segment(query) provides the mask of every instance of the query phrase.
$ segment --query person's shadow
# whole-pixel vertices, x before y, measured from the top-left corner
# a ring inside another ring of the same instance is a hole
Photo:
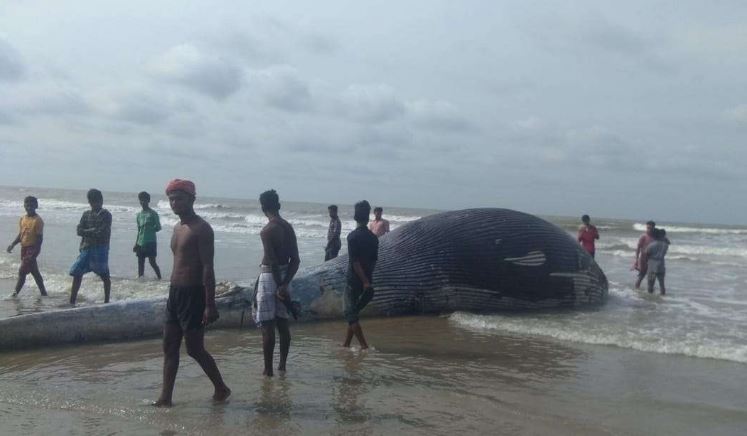
[[[343,358],[343,374],[335,378],[336,383],[333,386],[334,409],[337,414],[336,418],[337,424],[347,427],[352,426],[357,427],[368,422],[370,418],[370,413],[362,402],[360,396],[367,394],[369,381],[365,380],[362,375],[362,364],[366,354],[361,352],[351,353],[345,350]]]

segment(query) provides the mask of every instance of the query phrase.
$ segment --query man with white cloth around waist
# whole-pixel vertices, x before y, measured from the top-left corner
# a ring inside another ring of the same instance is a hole
[[[299,267],[300,261],[295,233],[291,225],[279,215],[280,208],[279,197],[275,190],[270,190],[260,194],[260,202],[263,213],[268,217],[268,223],[260,233],[264,251],[260,275],[256,287],[255,323],[261,328],[263,340],[264,368],[263,375],[273,377],[273,357],[275,345],[275,325],[280,337],[280,360],[277,370],[284,373],[291,340],[289,328],[290,284]]]

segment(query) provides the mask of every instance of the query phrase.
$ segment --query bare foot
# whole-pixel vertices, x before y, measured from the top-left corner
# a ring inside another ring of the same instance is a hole
[[[263,370],[263,376],[269,377],[273,377],[273,375],[274,375],[272,370],[268,371],[269,370],[265,370],[264,372]]]
[[[224,389],[216,390],[213,396],[213,400],[217,402],[222,402],[226,400],[231,394],[231,390],[227,387],[222,388]]]
[[[150,404],[152,405],[152,406],[161,408],[165,408],[172,407],[173,405],[171,401],[172,400],[167,400],[159,399]]]

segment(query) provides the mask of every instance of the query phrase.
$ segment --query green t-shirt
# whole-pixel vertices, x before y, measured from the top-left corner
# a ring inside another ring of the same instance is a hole
[[[156,242],[156,232],[161,231],[161,228],[158,213],[151,209],[146,211],[142,211],[137,214],[138,235],[137,240],[137,246],[143,246],[148,243]]]

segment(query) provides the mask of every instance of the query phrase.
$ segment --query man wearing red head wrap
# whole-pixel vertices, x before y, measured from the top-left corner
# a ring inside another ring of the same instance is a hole
[[[180,222],[175,225],[171,245],[174,262],[167,305],[163,344],[164,356],[163,386],[161,395],[154,405],[161,407],[168,407],[172,405],[172,394],[179,363],[180,345],[184,337],[188,354],[196,360],[214,385],[214,400],[223,401],[232,393],[225,384],[213,358],[204,347],[204,326],[217,320],[219,315],[215,305],[215,278],[213,265],[214,251],[214,234],[211,226],[194,212],[195,190],[194,184],[189,181],[176,179],[169,183],[166,189],[172,211],[180,217]]]
[[[166,188],[166,195],[173,191],[184,191],[192,196],[196,196],[196,189],[194,184],[192,181],[179,179],[172,179],[168,184]]]

